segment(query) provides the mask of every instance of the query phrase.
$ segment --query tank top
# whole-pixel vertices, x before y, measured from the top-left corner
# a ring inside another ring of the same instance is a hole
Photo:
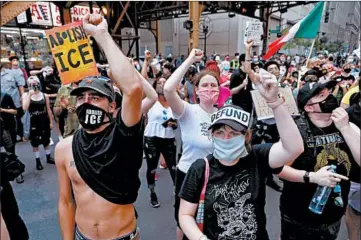
[[[41,121],[42,123],[44,120],[48,120],[48,116],[46,104],[46,99],[44,93],[43,95],[43,99],[39,100],[40,101],[35,101],[31,99],[30,98],[30,103],[28,111],[29,111],[32,123],[34,123],[34,120],[36,120],[35,122]]]

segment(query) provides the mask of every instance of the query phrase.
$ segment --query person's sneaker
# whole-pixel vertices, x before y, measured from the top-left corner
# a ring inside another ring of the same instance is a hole
[[[47,157],[47,163],[50,164],[55,164],[55,160],[49,155],[45,156]]]
[[[158,208],[160,205],[159,201],[158,201],[156,193],[151,193],[150,198],[150,203],[153,208]]]
[[[21,174],[15,179],[16,183],[20,184],[24,182],[24,178],[22,174]]]
[[[53,146],[54,144],[53,140],[52,139],[51,137],[50,140],[50,146]]]

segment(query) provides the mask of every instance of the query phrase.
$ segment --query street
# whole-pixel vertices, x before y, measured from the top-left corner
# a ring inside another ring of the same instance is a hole
[[[26,143],[18,143],[16,146],[17,154],[26,166],[26,169],[24,174],[25,182],[21,184],[12,183],[19,206],[21,215],[27,227],[32,240],[54,240],[61,239],[57,210],[58,190],[57,175],[55,165],[46,164],[45,153],[41,147],[40,149],[42,162],[45,170],[39,171],[35,170],[35,161],[30,143]],[[149,190],[148,192],[145,176],[146,164],[144,160],[140,174],[142,183],[137,201],[135,205],[139,215],[139,225],[142,239],[149,240],[157,239],[164,240],[171,240],[175,239],[175,222],[173,216],[173,206],[174,198],[171,180],[168,170],[158,169],[159,179],[157,183],[156,189],[161,206],[155,209],[150,207],[149,200]],[[280,231],[280,217],[278,209],[279,201],[279,193],[267,187],[267,199],[266,203],[267,227],[270,238],[272,240],[278,239]],[[347,235],[345,225],[343,221],[338,240],[347,240]],[[53,132],[53,139],[55,143],[58,139]]]

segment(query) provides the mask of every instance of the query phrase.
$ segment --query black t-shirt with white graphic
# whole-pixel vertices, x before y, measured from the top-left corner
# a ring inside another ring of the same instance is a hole
[[[204,217],[204,234],[210,239],[228,240],[229,239],[259,239],[265,240],[269,238],[266,229],[266,218],[264,209],[265,205],[265,178],[272,170],[269,165],[269,154],[272,144],[253,145],[252,152],[245,157],[240,159],[236,165],[232,166],[223,166],[217,159],[211,155],[208,156],[210,169],[208,182],[206,190]],[[205,167],[205,163],[204,159],[199,159],[191,165],[184,181],[179,197],[189,202],[198,204],[202,188],[204,183]],[[272,171],[278,173],[283,169],[279,168]]]
[[[318,128],[309,122],[314,137],[308,137],[304,147],[305,151],[293,162],[292,167],[296,169],[312,172],[316,172],[323,167],[329,165],[337,165],[336,173],[349,177],[357,168],[357,164],[354,159],[351,152],[342,135],[337,129],[334,124],[324,128]],[[323,213],[320,215],[311,212],[308,208],[318,185],[311,183],[297,183],[291,182],[284,180],[284,188],[281,196],[280,207],[281,212],[296,220],[305,224],[331,224],[341,219],[345,212],[348,200],[348,196],[350,188],[350,181],[340,181],[341,191],[344,206],[340,207],[335,204],[335,199],[338,195],[332,192],[329,198]]]
[[[349,116],[349,120],[352,124],[353,123],[359,127],[360,127],[361,123],[361,108],[359,104],[360,103],[356,103],[347,108],[346,110]],[[352,181],[355,182],[360,183],[360,165],[359,167],[358,165],[351,169],[351,170],[349,178],[351,182]]]

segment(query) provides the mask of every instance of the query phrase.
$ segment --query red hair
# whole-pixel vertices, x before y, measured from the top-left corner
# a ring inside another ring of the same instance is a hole
[[[205,66],[205,69],[216,73],[218,76],[217,80],[219,78],[220,74],[220,70],[218,66],[218,63],[216,61],[212,60],[211,60],[207,62]]]

